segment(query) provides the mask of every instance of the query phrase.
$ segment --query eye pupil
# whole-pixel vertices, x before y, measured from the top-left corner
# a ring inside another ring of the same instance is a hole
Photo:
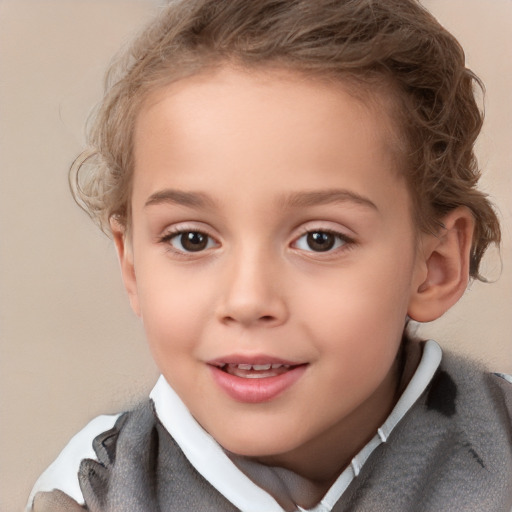
[[[208,237],[200,232],[187,232],[181,234],[180,241],[184,249],[191,252],[198,251],[205,249],[208,243]]]
[[[333,234],[326,232],[312,232],[307,234],[307,243],[310,248],[315,251],[320,252],[327,251],[333,248],[335,241],[335,237]]]

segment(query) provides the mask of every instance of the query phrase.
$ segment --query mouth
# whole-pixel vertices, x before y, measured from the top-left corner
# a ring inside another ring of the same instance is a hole
[[[252,364],[244,363],[221,363],[214,365],[218,368],[228,374],[236,377],[248,379],[257,379],[275,377],[283,374],[300,365],[285,364],[279,363]]]
[[[267,357],[250,359],[234,356],[223,360],[212,361],[208,363],[214,380],[221,390],[233,399],[239,402],[252,403],[267,402],[277,397],[293,386],[301,378],[309,364],[305,363],[298,363],[289,361],[275,360]]]

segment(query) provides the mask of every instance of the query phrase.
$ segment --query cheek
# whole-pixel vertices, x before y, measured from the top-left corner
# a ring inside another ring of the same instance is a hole
[[[407,309],[409,281],[398,272],[394,272],[387,268],[380,269],[369,266],[360,271],[354,269],[340,270],[337,276],[328,278],[323,282],[310,283],[303,287],[302,291],[297,290],[297,295],[304,297],[302,306],[305,312],[310,311],[309,316],[313,316],[319,319],[319,325],[325,328],[339,329],[343,332],[343,325],[347,328],[358,326],[363,331],[377,327],[386,329],[387,325],[394,327],[394,318],[399,318],[401,323],[404,319]]]
[[[154,350],[165,351],[171,350],[176,351],[191,347],[204,326],[210,300],[210,291],[204,282],[192,281],[186,278],[186,273],[174,273],[153,271],[140,276],[138,293],[142,319],[149,344]]]
[[[409,285],[408,270],[411,266],[410,262],[404,261],[397,263],[394,257],[390,257],[386,260],[383,254],[380,261],[370,260],[344,269],[340,269],[336,276],[311,286],[308,293],[305,286],[302,292],[298,290],[297,296],[307,297],[302,304],[302,316],[304,324],[308,323],[312,336],[318,340],[320,350],[329,351],[333,356],[333,360],[341,360],[346,368],[359,364],[378,365],[380,359],[392,360],[402,337],[407,311]]]

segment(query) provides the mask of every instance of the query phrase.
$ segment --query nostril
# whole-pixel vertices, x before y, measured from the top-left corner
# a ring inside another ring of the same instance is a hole
[[[261,320],[265,322],[269,322],[274,320],[274,317],[269,315],[265,315],[261,317]]]

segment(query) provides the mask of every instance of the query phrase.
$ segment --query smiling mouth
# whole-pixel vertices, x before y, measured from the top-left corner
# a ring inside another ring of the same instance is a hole
[[[222,391],[237,402],[248,403],[257,403],[268,402],[276,398],[295,384],[306,371],[308,364],[276,359],[265,356],[257,357],[229,356],[225,359],[219,359],[209,362],[212,378]]]
[[[251,379],[259,379],[279,376],[300,365],[295,365],[276,363],[259,364],[233,363],[222,363],[214,365],[224,372],[240,378]]]

